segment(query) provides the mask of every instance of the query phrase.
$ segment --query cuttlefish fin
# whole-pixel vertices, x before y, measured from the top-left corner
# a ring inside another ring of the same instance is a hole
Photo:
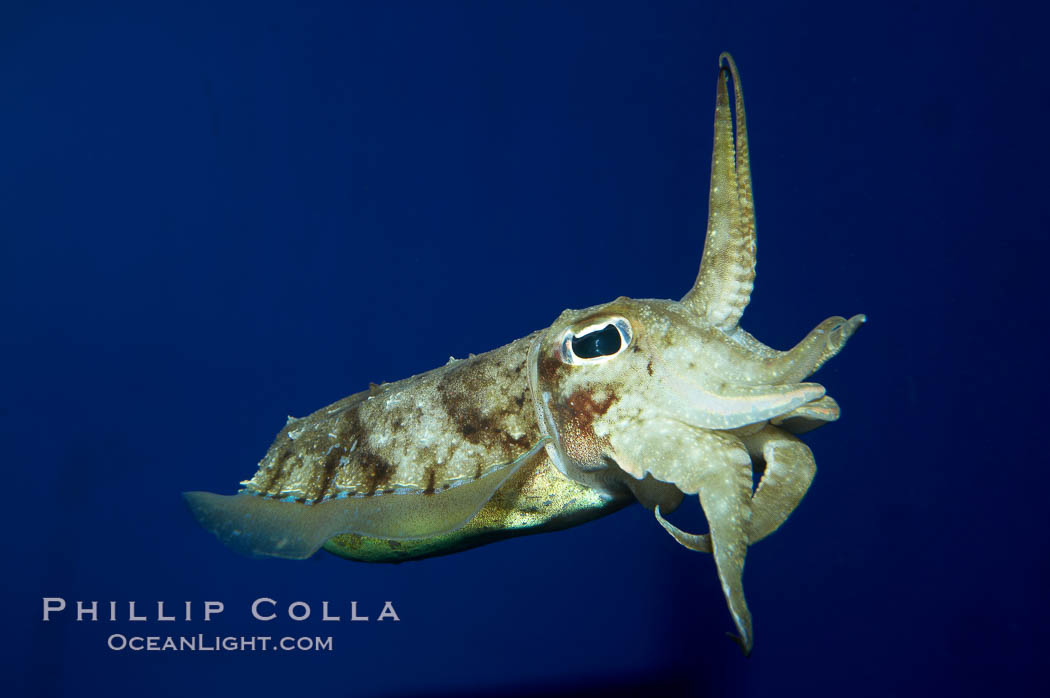
[[[745,111],[742,88],[735,63],[727,52],[718,57],[720,69],[717,90],[707,232],[700,268],[693,287],[681,301],[699,312],[713,325],[727,332],[735,328],[748,304],[754,285],[756,256],[754,207]],[[731,74],[734,83],[736,134],[735,140],[727,83]]]
[[[332,536],[348,533],[393,540],[407,540],[430,537],[454,531],[469,522],[504,483],[523,465],[539,453],[550,440],[545,436],[533,448],[505,466],[495,468],[478,479],[435,493],[425,492],[340,498],[311,504],[276,500],[245,493],[227,496],[204,492],[186,492],[183,497],[197,521],[230,548],[245,555],[303,559],[312,555]]]

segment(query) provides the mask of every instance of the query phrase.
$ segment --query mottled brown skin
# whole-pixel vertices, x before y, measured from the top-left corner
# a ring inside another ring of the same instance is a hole
[[[540,440],[526,369],[531,335],[499,349],[458,361],[411,378],[370,388],[287,424],[278,435],[253,478],[243,483],[248,493],[308,504],[340,498],[366,496],[384,496],[414,492],[437,493],[462,482],[478,479],[492,468],[514,461]]]
[[[272,499],[306,504],[358,497],[395,496],[412,492],[435,495],[515,460],[541,440],[527,370],[528,351],[537,333],[499,349],[454,362],[421,375],[393,383],[376,385],[288,424],[280,431],[253,478],[244,483],[246,492]],[[542,451],[523,466],[463,528],[422,539],[382,538],[352,533],[336,535],[325,544],[327,550],[350,559],[379,562],[397,562],[461,551],[503,538],[562,529],[614,512],[631,501],[629,490],[598,491],[574,482],[557,471]],[[421,448],[419,434],[432,434],[430,446]]]

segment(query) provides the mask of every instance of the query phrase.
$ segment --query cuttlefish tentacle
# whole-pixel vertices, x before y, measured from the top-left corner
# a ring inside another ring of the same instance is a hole
[[[693,534],[684,531],[668,521],[663,517],[659,504],[654,510],[655,516],[658,521],[665,530],[680,544],[688,549],[699,552],[712,553],[711,535],[707,534]]]
[[[816,471],[815,460],[809,448],[794,436],[774,426],[768,425],[756,434],[743,438],[744,444],[753,457],[765,460],[765,469],[755,490],[752,501],[753,511],[749,536],[749,543],[757,542],[777,530],[795,509],[808,490]]]
[[[861,324],[867,320],[865,315],[856,315],[848,319],[838,316],[827,318],[811,331],[791,349],[782,352],[770,350],[751,336],[739,331],[733,337],[742,346],[750,350],[758,361],[753,366],[752,372],[756,380],[764,383],[790,385],[795,384],[811,375],[827,361],[838,353]]]
[[[770,424],[780,427],[786,431],[796,435],[808,432],[826,423],[836,421],[840,415],[840,409],[836,401],[826,394],[824,397],[802,406],[790,412],[771,419]]]
[[[738,326],[732,332],[728,333],[728,337],[747,350],[750,354],[765,359],[776,358],[784,353],[774,349],[763,343],[748,332]]]
[[[682,378],[673,388],[681,399],[680,404],[663,406],[667,411],[695,426],[707,429],[733,429],[760,422],[791,411],[823,396],[825,392],[823,386],[813,383],[798,383],[790,385],[749,385],[724,383],[717,394]]]
[[[752,458],[761,458],[765,463],[765,469],[752,497],[751,506],[751,519],[748,540],[751,544],[763,539],[778,529],[795,509],[807,491],[815,475],[816,465],[811,451],[804,443],[782,429],[768,425],[752,435],[741,438]],[[712,544],[709,534],[693,534],[683,531],[664,519],[658,506],[655,511],[657,520],[678,542],[689,549],[701,552],[712,552]]]
[[[656,480],[672,483],[683,493],[697,495],[709,524],[710,545],[706,550],[713,552],[723,592],[739,633],[738,641],[746,653],[750,651],[752,640],[751,618],[743,595],[742,574],[748,543],[752,504],[751,498],[752,478],[751,459],[743,441],[731,434],[701,429],[669,418],[656,418],[622,425],[610,434],[610,442],[619,468],[640,480],[651,474]],[[691,543],[693,538],[664,520],[658,503],[653,509],[660,523],[686,548],[696,549]]]
[[[777,382],[793,383],[802,380],[811,375],[827,361],[839,352],[859,326],[867,320],[865,315],[856,315],[848,320],[839,316],[830,317],[822,322],[794,347],[775,359],[767,360],[766,364],[772,370]],[[768,381],[772,376],[765,376]]]
[[[756,223],[750,164],[749,148],[742,83],[734,60],[728,52],[723,52],[719,57],[719,66],[724,62],[728,65],[734,85],[735,127],[736,131],[735,148],[735,162],[736,166],[740,224],[744,236],[743,241],[750,260],[750,282],[753,288],[756,260]]]
[[[752,515],[751,486],[751,464],[746,452],[742,448],[738,451],[725,451],[718,468],[712,468],[697,480],[698,495],[710,529],[710,534],[700,535],[686,533],[663,518],[659,506],[653,510],[657,520],[680,544],[691,550],[713,553],[721,586],[739,635],[734,637],[746,655],[750,653],[753,642],[752,619],[743,593],[742,576],[749,541],[747,533]]]
[[[754,286],[756,253],[755,240],[755,225],[744,105],[735,65],[727,53],[721,55],[718,63],[728,62],[728,67],[722,67],[718,78],[708,222],[704,249],[699,271],[694,285],[681,302],[699,312],[714,326],[725,331],[735,328],[747,305]],[[730,74],[734,79],[737,133],[735,140],[727,85]]]
[[[749,542],[747,535],[752,514],[750,494],[752,477],[750,460],[745,457],[744,461],[735,462],[731,468],[705,478],[699,492],[699,498],[709,524],[714,557],[722,589],[739,634],[737,640],[745,654],[749,654],[752,646],[752,619],[746,603],[742,582],[743,567]]]

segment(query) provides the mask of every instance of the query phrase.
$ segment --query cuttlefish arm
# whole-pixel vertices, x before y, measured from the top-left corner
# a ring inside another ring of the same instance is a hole
[[[749,532],[749,542],[753,543],[764,538],[779,528],[798,505],[808,490],[816,473],[816,465],[811,450],[796,437],[772,425],[767,425],[758,433],[742,439],[752,458],[761,458],[765,463],[765,469],[753,496],[754,513]]]
[[[780,527],[797,506],[806,493],[816,473],[815,460],[809,448],[794,436],[774,426],[767,425],[759,432],[741,439],[752,459],[761,459],[766,465],[752,499],[752,514],[748,538],[749,544],[762,540]],[[701,552],[712,552],[710,534],[692,534],[682,531],[663,518],[658,508],[655,515],[664,528],[680,543],[689,549]]]
[[[697,494],[708,522],[710,534],[694,534],[683,531],[665,519],[659,504],[653,507],[654,515],[666,531],[683,546],[694,551],[713,553],[723,592],[739,634],[736,639],[745,653],[750,651],[753,635],[750,616],[743,593],[742,576],[747,547],[777,530],[794,510],[809,488],[816,471],[815,461],[810,450],[794,436],[769,424],[754,434],[744,437],[700,429],[669,419],[658,419],[620,429],[610,438],[620,468],[639,480],[648,477],[675,484],[684,494]],[[765,460],[765,471],[752,496],[752,457]]]
[[[716,327],[728,332],[735,328],[749,302],[754,285],[756,256],[755,235],[755,220],[745,111],[741,85],[734,61],[727,52],[719,56],[720,73],[717,91],[707,233],[700,267],[694,286],[682,299],[682,303],[694,309]],[[735,140],[727,85],[731,73],[734,83],[737,134]]]
[[[758,377],[765,382],[778,384],[799,382],[811,375],[844,347],[847,341],[866,320],[866,316],[861,313],[848,319],[838,316],[828,318],[822,322],[794,347],[787,351],[767,355],[755,372]]]
[[[619,467],[640,481],[648,474],[660,481],[673,483],[684,494],[698,496],[710,528],[710,546],[705,550],[713,553],[722,589],[739,634],[736,639],[745,653],[750,653],[753,637],[751,616],[744,597],[742,577],[752,513],[751,485],[752,481],[751,459],[743,443],[731,434],[700,429],[670,418],[640,420],[623,426],[612,433],[610,440]],[[694,549],[689,536],[662,519],[658,503],[653,509],[661,523],[681,544]]]
[[[743,591],[742,576],[747,547],[776,530],[796,507],[808,489],[816,472],[815,461],[808,447],[793,436],[773,426],[766,426],[758,433],[743,439],[743,444],[733,443],[727,435],[696,430],[687,434],[688,427],[682,424],[682,430],[669,442],[679,445],[694,441],[691,455],[702,454],[703,468],[667,453],[648,453],[646,457],[670,458],[661,463],[660,470],[675,478],[678,485],[687,495],[696,489],[710,528],[710,534],[692,534],[682,530],[664,518],[659,505],[653,508],[656,519],[677,542],[690,550],[713,553],[722,589],[739,635],[734,637],[745,654],[750,654],[753,639],[752,622]],[[765,459],[766,467],[759,485],[751,496],[751,455],[760,455]],[[692,484],[683,486],[682,479],[691,475]],[[640,467],[628,461],[628,467]]]
[[[826,396],[802,406],[790,412],[771,419],[770,424],[777,426],[792,434],[802,434],[819,427],[826,423],[836,421],[840,415],[840,408],[833,398]]]
[[[812,482],[816,468],[811,451],[789,431],[805,431],[838,418],[838,407],[816,384],[799,384],[838,352],[865,319],[861,314],[848,319],[836,316],[823,321],[792,349],[783,352],[771,349],[740,328],[739,321],[749,301],[755,278],[755,220],[745,111],[739,75],[731,56],[722,54],[719,63],[707,234],[697,280],[680,302],[740,348],[737,365],[729,367],[736,377],[717,386],[717,395],[698,400],[693,385],[684,386],[693,397],[692,405],[704,414],[683,414],[649,432],[668,444],[656,447],[651,441],[631,454],[631,431],[612,439],[619,466],[636,478],[650,477],[677,485],[684,493],[698,493],[711,530],[705,535],[686,533],[665,519],[660,505],[650,506],[661,525],[682,545],[696,551],[713,552],[725,595],[738,630],[740,645],[747,654],[751,645],[751,625],[743,595],[741,578],[746,547],[776,530],[795,509]],[[751,492],[751,459],[766,464],[758,486]],[[734,79],[735,111],[730,109],[728,78]]]
[[[728,52],[719,56],[720,73],[717,88],[708,223],[702,259],[694,285],[681,301],[747,349],[767,360],[768,368],[762,376],[762,383],[796,382],[805,378],[838,352],[865,318],[862,314],[849,318],[833,317],[824,321],[793,349],[783,352],[771,349],[738,327],[754,287],[756,262],[756,229],[748,137],[742,85],[736,65]],[[729,107],[728,80],[731,75],[734,86],[734,110]]]

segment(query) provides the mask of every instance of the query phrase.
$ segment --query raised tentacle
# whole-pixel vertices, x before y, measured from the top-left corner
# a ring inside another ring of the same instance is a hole
[[[704,249],[699,271],[693,287],[681,301],[703,315],[713,325],[728,332],[735,328],[749,301],[755,279],[755,226],[745,114],[741,87],[735,64],[729,54],[725,53],[719,59],[719,66],[725,60],[729,65],[720,69],[717,87],[708,223]],[[736,140],[734,134],[727,84],[730,73],[733,77],[736,96]]]
[[[742,83],[734,60],[728,52],[723,52],[719,57],[719,64],[726,63],[730,71],[734,85],[735,139],[735,162],[736,166],[740,224],[743,237],[742,241],[750,256],[750,282],[753,288],[756,260],[756,223],[749,151],[749,145]]]

